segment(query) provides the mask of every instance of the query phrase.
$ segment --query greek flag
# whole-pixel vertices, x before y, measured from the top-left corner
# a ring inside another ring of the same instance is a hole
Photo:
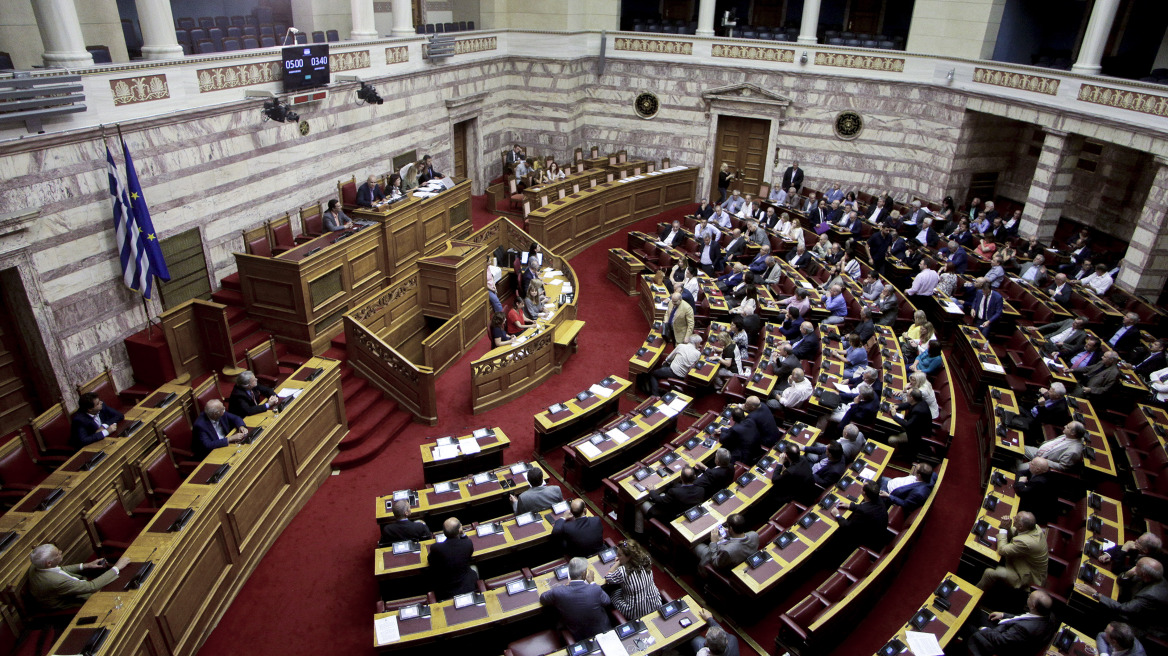
[[[115,226],[115,237],[123,273],[123,281],[129,288],[139,292],[147,299],[152,298],[153,277],[157,276],[164,281],[170,280],[169,272],[159,245],[132,160],[126,144],[122,141],[128,184],[123,182],[107,144],[107,161],[110,192],[113,197],[113,215]]]

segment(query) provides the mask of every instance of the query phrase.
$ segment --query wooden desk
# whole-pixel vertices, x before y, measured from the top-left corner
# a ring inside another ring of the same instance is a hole
[[[907,632],[911,631],[932,634],[942,647],[946,646],[962,627],[976,608],[983,593],[973,584],[951,573],[946,575],[937,589],[912,617],[882,649],[876,652],[876,656],[880,656],[891,648],[895,648],[895,653],[913,654],[912,650],[902,651],[899,647],[908,645]],[[944,588],[951,588],[946,595],[936,594]]]
[[[658,611],[642,618],[645,627],[643,631],[629,636],[621,641],[625,651],[631,654],[644,654],[648,656],[654,654],[668,653],[676,646],[687,642],[708,630],[698,613],[699,607],[691,596],[687,595],[681,599],[689,608],[665,620]],[[568,649],[561,649],[548,656],[568,656]],[[680,625],[682,619],[688,619],[690,623],[687,628]],[[600,653],[599,650],[590,653]]]
[[[470,507],[488,505],[506,500],[510,494],[519,494],[529,487],[525,473],[531,469],[541,469],[546,480],[549,474],[537,463],[518,462],[443,482],[416,490],[401,490],[375,498],[375,516],[379,524],[393,521],[392,506],[394,501],[400,498],[411,502],[411,515],[416,519],[427,518],[437,527],[436,518],[466,511]]]
[[[621,248],[611,248],[609,252],[607,278],[615,284],[630,297],[639,294],[638,285],[639,277],[648,268],[635,257],[627,251]]]
[[[1096,610],[1093,594],[1118,600],[1120,593],[1117,575],[1113,574],[1109,565],[1101,563],[1096,556],[1116,545],[1122,546],[1125,542],[1124,519],[1122,504],[1117,500],[1091,492],[1079,518],[1086,528],[1084,532],[1075,534],[1082,538],[1076,545],[1080,553],[1078,559],[1070,562],[1069,566],[1079,570],[1073,585],[1074,594],[1069,601],[1072,605],[1080,606],[1089,612]],[[1089,582],[1084,575],[1088,569],[1094,575]],[[1088,547],[1099,550],[1094,557]]]
[[[991,470],[988,485],[972,529],[966,536],[961,558],[963,566],[968,566],[969,571],[996,567],[1000,562],[1000,557],[997,551],[997,535],[1003,521],[1016,513],[1019,505],[1019,500],[1014,488],[1016,477],[1012,471],[995,467]],[[987,509],[986,505],[993,505],[993,510]]]
[[[186,481],[169,499],[146,530],[137,537],[126,552],[137,564],[149,559],[156,567],[137,590],[106,589],[91,596],[51,652],[68,654],[68,645],[89,628],[77,626],[80,619],[95,616],[111,631],[100,653],[105,655],[168,654],[187,656],[194,654],[264,554],[316,488],[329,476],[331,462],[338,452],[337,445],[347,430],[340,381],[340,362],[313,357],[304,367],[324,369],[324,373],[310,383],[288,382],[284,386],[305,389],[279,416],[269,412],[246,418],[247,426],[265,428],[255,442],[212,450],[202,467],[230,465],[228,473],[215,484]],[[180,531],[168,531],[175,518],[189,509],[193,511]]]
[[[637,303],[647,321],[651,324],[658,322],[664,322],[667,317],[668,305],[670,301],[670,296],[665,286],[655,284],[651,276],[644,275],[640,276],[640,297]]]
[[[965,325],[958,325],[954,351],[954,358],[958,371],[957,377],[969,399],[983,399],[989,387],[1007,387],[1006,370],[996,351],[978,328]]]
[[[1046,656],[1092,656],[1097,653],[1097,647],[1095,639],[1064,623],[1059,628],[1051,642],[1042,653]],[[1065,640],[1068,644],[1066,648],[1061,650],[1056,646]]]
[[[343,328],[341,316],[358,307],[393,280],[397,280],[414,270],[417,258],[438,249],[446,239],[469,231],[470,182],[465,180],[450,189],[430,199],[409,198],[377,210],[365,209],[353,211],[353,218],[372,221],[373,225],[355,232],[329,233],[276,257],[265,257],[242,253],[235,253],[242,292],[249,315],[297,352],[306,355],[322,353]]]
[[[470,434],[455,437],[451,436],[437,438],[434,443],[420,445],[424,478],[427,483],[431,483],[502,465],[503,458],[502,451],[510,445],[510,441],[502,430],[498,427],[479,429]]]
[[[549,249],[566,257],[571,257],[600,239],[644,218],[690,203],[697,197],[696,189],[698,168],[674,167],[600,184],[552,202],[531,212],[527,217],[527,229],[534,239]]]
[[[575,438],[616,414],[620,399],[631,386],[630,381],[616,376],[610,376],[589,387],[567,402],[554,405],[534,415],[535,431],[535,452],[542,452]]]
[[[661,397],[650,397],[634,410],[619,417],[601,427],[600,431],[572,442],[566,448],[572,456],[565,456],[566,473],[576,478],[578,482],[589,481],[593,478],[599,479],[599,472],[612,466],[639,452],[643,447],[655,445],[654,438],[676,427],[677,418],[694,400],[685,394],[670,392]],[[645,415],[651,409],[653,414]]]
[[[634,380],[640,374],[647,374],[657,368],[662,359],[666,346],[662,332],[663,326],[661,321],[655,321],[642,345],[629,360],[629,377]]]

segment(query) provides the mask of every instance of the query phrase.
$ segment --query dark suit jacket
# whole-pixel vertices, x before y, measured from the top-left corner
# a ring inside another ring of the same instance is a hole
[[[893,240],[892,236],[886,239],[882,232],[874,232],[867,242],[869,253],[871,257],[873,264],[878,267],[882,266]]]
[[[776,506],[780,507],[788,502],[793,501],[806,505],[811,504],[818,495],[818,489],[815,484],[811,462],[806,458],[801,458],[799,462],[792,466],[784,468],[776,468],[771,476],[774,483],[774,494],[778,500]]]
[[[212,449],[228,446],[227,438],[219,438],[211,421],[204,411],[196,420],[193,425],[193,432],[192,449],[194,458],[201,461]],[[225,412],[218,422],[226,435],[244,425],[243,419],[229,412]]]
[[[801,190],[804,177],[804,173],[801,168],[797,169],[793,167],[788,167],[785,171],[783,176],[782,185],[782,190],[789,190],[793,185],[797,192]]]
[[[654,504],[650,512],[650,518],[658,518],[671,521],[688,509],[701,503],[705,498],[704,489],[694,484],[685,485],[679,482],[668,488],[664,493],[654,490],[649,493],[648,498]]]
[[[768,449],[774,445],[780,438],[782,434],[769,407],[764,404],[753,412],[749,414],[746,421],[751,424],[757,433],[759,443],[764,447]]]
[[[474,592],[476,588],[477,575],[470,567],[474,549],[473,541],[463,534],[456,538],[432,545],[428,555],[428,573],[433,590],[439,600],[448,599],[456,595]]]
[[[879,408],[879,396],[869,401],[865,402],[854,402],[840,420],[839,425],[842,428],[853,422],[858,424],[867,425],[873,425]]]
[[[712,204],[708,204],[704,209],[700,208],[694,213],[701,218],[708,219],[713,215],[714,211],[714,207]]]
[[[988,308],[988,316],[984,318],[975,320],[980,324],[985,321],[992,323],[997,321],[1001,316],[1003,308],[1003,300],[1001,294],[992,290]],[[983,290],[979,289],[974,295],[973,301],[971,307],[975,311],[980,308],[984,294]]]
[[[1040,402],[1037,406],[1037,414],[1035,419],[1042,424],[1049,424],[1060,427],[1064,426],[1071,419],[1068,411],[1068,406],[1064,398],[1060,398],[1047,405],[1046,401]]]
[[[603,547],[603,527],[600,517],[586,516],[569,520],[563,519],[558,519],[553,527],[551,536],[553,543],[559,542],[562,546],[563,552],[567,557],[587,557],[598,553]]]
[[[684,227],[679,227],[678,232],[670,246],[680,246],[686,237],[686,233]],[[658,235],[660,241],[664,242],[672,231],[672,225],[665,227]]]
[[[96,421],[86,412],[79,410],[71,416],[71,442],[75,447],[79,447],[90,444],[104,438]],[[112,408],[103,405],[98,415],[101,424],[109,425],[121,422],[124,418],[123,414]]]
[[[891,503],[898,505],[904,508],[906,513],[922,506],[928,498],[932,489],[932,484],[918,481],[898,488],[889,494],[889,499]]]
[[[874,323],[870,320],[866,320],[857,324],[853,331],[855,333],[859,336],[862,342],[865,343],[874,336],[875,332]]]
[[[828,488],[839,480],[847,469],[848,463],[842,456],[840,461],[833,463],[829,461],[821,468],[817,471],[813,473],[814,482],[821,487]]]
[[[727,487],[734,480],[734,471],[733,467],[725,467],[713,466],[701,473],[696,479],[695,484],[704,490],[704,496],[708,498],[717,492]]]
[[[275,392],[270,388],[260,385],[249,391],[236,385],[230,394],[227,411],[236,416],[244,417],[266,412],[268,408],[255,402],[255,398],[272,396]]]
[[[710,259],[714,264],[714,269],[720,269],[723,259],[723,254],[719,243],[715,240],[711,240],[710,249]],[[705,248],[704,240],[698,242],[694,255],[699,266],[701,265],[702,254]]]
[[[888,533],[886,529],[888,522],[888,513],[883,503],[878,501],[866,501],[853,507],[850,515],[839,520],[843,544],[849,552],[856,546],[865,546],[875,551],[882,550],[888,538]]]
[[[775,364],[773,372],[780,384],[784,383],[793,370],[801,366],[801,361],[793,354],[786,356],[786,357]]]
[[[360,206],[365,207],[369,207],[376,201],[384,200],[385,196],[379,184],[371,186],[367,181],[358,187],[356,198],[356,203]]]
[[[721,446],[729,450],[734,462],[746,462],[754,452],[754,448],[758,438],[757,429],[745,421],[735,424],[723,433],[720,439]]]
[[[424,184],[434,178],[438,178],[442,177],[442,174],[436,171],[432,166],[424,167],[419,170],[418,183],[420,185]]]
[[[902,237],[894,236],[888,248],[887,255],[898,258],[902,257],[906,249],[907,243]]]
[[[818,334],[812,333],[800,340],[796,340],[799,344],[793,348],[793,354],[801,360],[814,360],[819,356],[820,342]]]
[[[740,236],[737,238],[732,240],[727,246],[725,250],[725,256],[732,258],[740,256],[745,252],[747,240],[745,236]]]
[[[953,263],[957,274],[964,274],[968,267],[968,256],[963,247],[959,246],[956,251],[950,254],[947,261]]]
[[[930,227],[925,231],[926,238],[925,245],[931,248],[935,248],[937,244],[939,238],[935,230]]]
[[[1049,473],[1036,476],[1028,476],[1026,482],[1016,481],[1013,487],[1019,498],[1019,510],[1025,510],[1033,513],[1039,523],[1045,524],[1056,518],[1058,509],[1058,491],[1054,480],[1050,478]]]
[[[394,521],[381,525],[381,533],[380,542],[387,545],[395,542],[408,541],[420,541],[432,539],[433,535],[429,528],[423,522],[406,519]]]
[[[796,268],[801,268],[807,265],[811,258],[812,257],[808,251],[805,251],[801,256],[797,254],[797,251],[793,250],[787,260]]]
[[[540,603],[557,609],[565,626],[575,639],[579,641],[591,638],[612,628],[611,620],[605,608],[612,603],[600,585],[587,583],[583,581],[571,581],[567,584],[553,588],[540,596]]]
[[[1067,306],[1071,299],[1071,286],[1069,283],[1064,285],[1061,292],[1056,293],[1056,285],[1051,285],[1047,290],[1048,293],[1053,301],[1061,305]]]
[[[1049,643],[1058,627],[1058,623],[1048,618],[1028,618],[1019,620],[1000,623],[995,626],[974,632],[966,643],[972,656],[1030,656],[1041,651],[1042,647]]]
[[[1131,326],[1112,348],[1121,354],[1125,355],[1141,343],[1140,336],[1140,330],[1138,326]],[[1099,336],[1110,346],[1110,341],[1118,329]]]
[[[1162,351],[1151,355],[1141,362],[1135,365],[1134,370],[1137,374],[1146,377],[1166,366],[1166,356]]]

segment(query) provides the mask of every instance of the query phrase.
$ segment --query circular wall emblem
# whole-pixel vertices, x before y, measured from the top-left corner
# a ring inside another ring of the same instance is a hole
[[[299,121],[299,131],[302,136],[308,135],[310,131],[310,125],[307,120]]]
[[[652,119],[658,112],[660,107],[658,98],[652,92],[642,92],[636,98],[634,102],[634,108],[637,115],[644,119]]]
[[[840,139],[851,140],[859,136],[863,128],[863,118],[856,112],[850,110],[839,113],[836,117],[834,123],[834,130],[836,134]]]

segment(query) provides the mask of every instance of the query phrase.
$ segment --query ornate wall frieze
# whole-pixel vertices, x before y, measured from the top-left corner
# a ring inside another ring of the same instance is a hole
[[[684,55],[692,55],[693,42],[634,38],[622,38],[614,39],[614,50],[624,51]]]
[[[368,68],[371,66],[370,50],[337,53],[332,53],[331,56],[330,66],[332,73]]]
[[[467,54],[477,52],[488,51],[497,49],[497,37],[481,37],[483,38],[460,39],[455,40],[455,54]]]
[[[376,357],[395,373],[412,383],[417,383],[420,374],[415,367],[373,335],[369,334],[365,328],[359,326],[355,332],[358,346]]]
[[[200,69],[197,72],[200,92],[203,93],[272,82],[282,79],[283,70],[280,61],[264,62]]]
[[[784,63],[794,63],[795,50],[769,47],[745,46],[734,44],[714,44],[711,53],[713,57],[729,58]]]
[[[979,83],[1016,89],[1049,95],[1056,95],[1060,83],[1059,79],[985,68],[976,68],[972,80]]]
[[[169,98],[169,90],[165,74],[156,74],[109,80],[115,106],[132,104]]]
[[[406,294],[416,289],[418,285],[418,278],[416,274],[387,289],[368,303],[353,311],[350,316],[359,323],[379,313],[385,308]]]
[[[903,72],[905,59],[901,58],[856,54],[850,53],[816,52],[814,63],[818,65],[866,70],[894,72]]]
[[[481,362],[472,366],[472,378],[488,374],[520,363],[532,356],[541,352],[549,346],[554,336],[554,330],[549,330],[532,340],[528,341],[520,348],[514,349],[501,356],[485,362]]]
[[[398,46],[396,47],[389,47],[385,49],[386,61],[387,64],[392,64],[408,62],[409,58],[409,51],[407,46]]]
[[[1082,84],[1078,94],[1078,100],[1086,102],[1134,111],[1162,117],[1168,117],[1168,97],[1089,84]]]

